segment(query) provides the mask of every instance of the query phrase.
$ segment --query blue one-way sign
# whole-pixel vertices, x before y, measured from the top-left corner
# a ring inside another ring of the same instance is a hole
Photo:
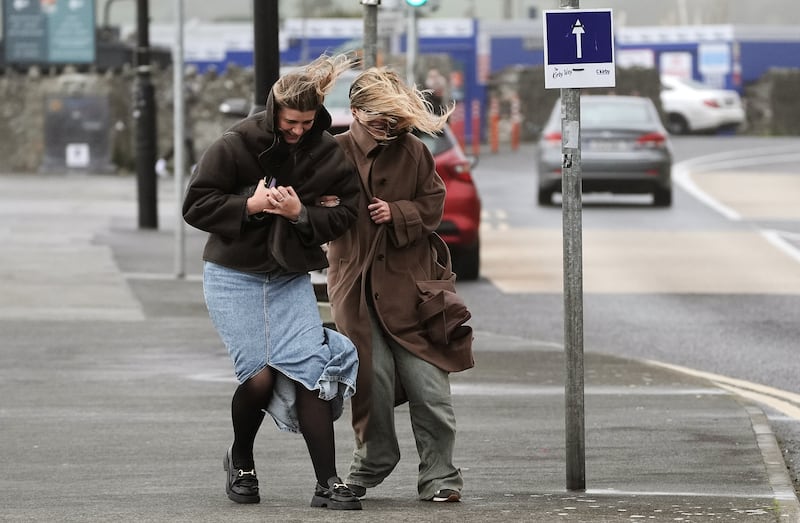
[[[543,19],[544,23],[545,63],[546,74],[545,88],[613,87],[615,83],[613,32],[612,13],[611,9],[593,10],[571,9],[573,10],[545,10]]]

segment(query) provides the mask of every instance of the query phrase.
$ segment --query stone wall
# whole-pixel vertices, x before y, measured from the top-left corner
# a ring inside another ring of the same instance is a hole
[[[103,172],[135,172],[135,120],[131,112],[136,73],[129,68],[103,74],[65,71],[60,74],[31,67],[25,74],[7,70],[0,77],[0,154],[4,160],[0,163],[0,172],[34,173],[44,171],[45,151],[52,151],[52,134],[46,138],[45,127],[49,109],[47,100],[79,96],[90,96],[108,101],[108,117],[105,128],[109,161],[101,167]],[[188,69],[185,82],[187,90],[186,104],[188,132],[193,136],[197,157],[236,119],[219,113],[219,104],[227,98],[253,99],[253,70],[231,67],[222,72],[211,71],[201,75]],[[800,135],[800,70],[772,70],[755,84],[748,87],[744,98],[748,112],[748,122],[745,132],[763,135]],[[502,122],[510,120],[512,101],[518,97],[522,120],[521,141],[534,141],[559,95],[559,90],[544,90],[543,67],[514,67],[493,75],[488,86],[489,99],[497,101]],[[157,124],[157,154],[161,154],[171,146],[173,133],[172,70],[155,67],[151,77],[154,86]],[[613,89],[586,89],[587,92],[608,92],[649,96],[660,109],[658,76],[653,69],[617,69],[617,87]],[[447,72],[447,62],[426,64]]]
[[[132,104],[136,81],[135,72],[129,68],[104,74],[66,72],[57,75],[32,68],[24,74],[8,70],[0,78],[0,154],[4,160],[0,165],[0,172],[13,173],[34,173],[53,169],[45,169],[46,151],[53,148],[46,140],[62,139],[69,142],[70,137],[53,137],[52,132],[45,132],[46,122],[53,99],[65,99],[85,97],[107,101],[108,116],[102,132],[106,133],[109,160],[102,172],[135,172],[135,121],[132,110]],[[219,113],[219,105],[224,99],[233,97],[252,100],[254,77],[252,71],[233,67],[219,74],[212,72],[201,75],[188,71],[186,78],[186,89],[191,95],[186,97],[187,130],[194,138],[197,156],[236,119]],[[154,69],[151,76],[155,94],[157,133],[157,155],[161,154],[171,146],[173,134],[173,74],[171,69]],[[80,127],[84,123],[77,121],[70,125]]]
[[[800,69],[771,69],[757,82],[747,88],[745,96],[749,129],[750,134],[765,135],[800,135]]]

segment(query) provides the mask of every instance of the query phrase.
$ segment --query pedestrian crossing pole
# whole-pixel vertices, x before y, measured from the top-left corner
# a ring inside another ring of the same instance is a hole
[[[580,136],[580,88],[561,88],[562,139],[562,203],[564,306],[564,339],[566,370],[565,393],[566,471],[566,486],[569,491],[585,491],[585,424],[584,401],[583,295],[582,276],[582,175]],[[561,0],[560,7],[564,9],[579,9],[579,0]]]

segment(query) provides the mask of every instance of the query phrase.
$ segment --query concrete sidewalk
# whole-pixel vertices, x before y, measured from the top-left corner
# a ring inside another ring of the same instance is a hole
[[[0,520],[7,521],[443,521],[510,521],[557,522],[676,521],[799,522],[800,508],[777,445],[762,410],[705,381],[641,362],[585,353],[586,390],[586,492],[566,491],[563,353],[548,347],[486,331],[475,333],[475,368],[451,377],[459,430],[456,461],[462,468],[466,483],[461,504],[438,504],[416,501],[416,454],[405,407],[398,408],[398,423],[404,460],[385,483],[367,493],[363,511],[340,513],[309,507],[315,479],[301,436],[281,433],[267,420],[255,444],[263,503],[237,506],[225,497],[222,458],[231,440],[229,404],[234,383],[228,357],[209,321],[202,298],[200,253],[205,235],[186,228],[186,279],[175,279],[175,225],[178,221],[173,181],[160,180],[159,230],[139,230],[135,177],[77,175],[0,177],[0,448],[4,473],[0,479]],[[336,423],[340,474],[345,475],[352,444],[348,412]]]

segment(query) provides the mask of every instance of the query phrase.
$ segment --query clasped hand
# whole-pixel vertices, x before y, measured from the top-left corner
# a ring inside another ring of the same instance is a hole
[[[262,208],[263,213],[280,215],[292,221],[296,221],[300,215],[302,204],[299,198],[291,186],[266,187],[262,179],[259,183],[253,196],[254,201]]]
[[[368,206],[370,217],[375,224],[391,223],[392,221],[391,209],[388,203],[374,196]]]

